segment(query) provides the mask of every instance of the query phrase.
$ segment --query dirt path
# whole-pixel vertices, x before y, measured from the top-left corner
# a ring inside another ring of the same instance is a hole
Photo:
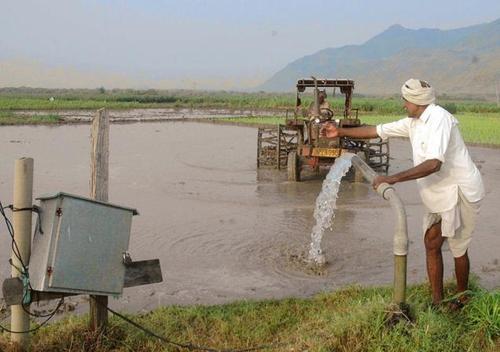
[[[160,305],[181,304],[213,304],[237,300],[305,296],[351,284],[374,285],[390,285],[392,281],[392,236],[394,222],[391,207],[370,189],[368,184],[342,183],[333,231],[325,234],[323,245],[329,264],[320,275],[307,271],[297,260],[308,248],[313,220],[314,202],[321,188],[322,177],[311,177],[300,183],[287,183],[285,174],[272,170],[256,170],[256,129],[185,122],[113,125],[111,129],[110,202],[137,208],[141,215],[134,218],[130,250],[134,260],[161,258],[164,283],[127,289],[120,299],[111,299],[111,307],[134,311],[151,309]],[[0,198],[5,205],[11,203],[13,165],[16,158],[29,155],[35,159],[35,196],[60,191],[88,195],[89,161],[89,125],[67,125],[55,127],[37,126],[0,127],[1,166],[0,173]],[[487,288],[498,287],[500,282],[499,237],[500,218],[497,214],[500,203],[500,153],[494,149],[471,147],[472,154],[484,177],[487,193],[470,253],[473,271]],[[408,265],[408,280],[410,284],[425,280],[425,265],[420,223],[422,211],[415,184],[409,182],[396,186],[407,208],[411,242]],[[391,143],[393,172],[411,166],[409,142],[394,139]],[[5,278],[10,274],[8,259],[10,246],[4,226],[0,224],[0,277]],[[452,278],[451,253],[445,252],[445,275]]]

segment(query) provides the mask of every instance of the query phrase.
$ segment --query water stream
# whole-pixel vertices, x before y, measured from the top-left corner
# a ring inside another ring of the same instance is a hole
[[[350,153],[345,153],[336,159],[325,179],[323,183],[321,192],[317,198],[314,213],[314,217],[317,223],[312,227],[311,240],[308,261],[318,265],[322,265],[326,263],[326,259],[321,247],[321,242],[325,229],[332,227],[332,223],[335,216],[336,205],[340,183],[342,178],[348,171],[351,165],[351,160],[354,154]]]

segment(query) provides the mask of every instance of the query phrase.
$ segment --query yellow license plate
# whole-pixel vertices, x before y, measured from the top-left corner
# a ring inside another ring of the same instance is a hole
[[[340,156],[341,154],[341,148],[313,148],[311,155],[317,157],[327,157],[336,158]]]

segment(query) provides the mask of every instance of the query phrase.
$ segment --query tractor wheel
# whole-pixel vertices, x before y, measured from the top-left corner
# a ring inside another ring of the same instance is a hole
[[[291,181],[299,182],[300,180],[300,165],[299,158],[296,151],[292,151],[288,154],[287,167],[288,180]]]

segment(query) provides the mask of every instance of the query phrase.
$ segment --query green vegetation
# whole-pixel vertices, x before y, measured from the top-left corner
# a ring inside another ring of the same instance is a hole
[[[103,107],[112,109],[153,108],[167,107],[178,108],[217,108],[240,109],[262,109],[281,110],[292,109],[295,105],[295,93],[249,93],[220,91],[216,92],[180,90],[142,90],[120,89],[107,90],[102,87],[97,89],[50,89],[28,88],[0,88],[0,110],[50,110],[73,109],[95,109]],[[383,114],[402,113],[402,104],[399,97],[377,98],[354,96],[354,107],[363,112]],[[453,99],[449,97],[443,97],[439,101],[442,105],[459,113],[464,112],[500,112],[500,108],[494,103],[483,101],[459,99]],[[343,98],[338,96],[330,100],[334,109],[341,110],[343,106]],[[312,95],[304,95],[302,105],[307,107],[312,100]]]
[[[58,115],[52,114],[41,114],[21,115],[15,114],[11,112],[0,111],[0,126],[5,125],[38,124],[52,124],[61,123],[62,119]]]
[[[463,137],[466,142],[483,144],[488,145],[500,145],[500,114],[457,114],[457,118],[460,122],[459,126]]]
[[[429,305],[429,290],[426,284],[409,287],[408,296],[413,322],[403,321],[392,325],[388,324],[387,313],[390,308],[391,292],[390,288],[371,288],[351,287],[330,293],[321,293],[309,299],[298,299],[294,298],[253,302],[246,301],[214,306],[163,307],[142,315],[127,315],[130,319],[170,340],[222,349],[235,348],[248,348],[262,345],[275,346],[269,351],[388,351],[443,351],[497,351],[500,346],[500,291],[487,292],[474,285],[471,292],[472,298],[461,312],[451,312],[444,308],[433,309]],[[106,335],[97,337],[87,331],[87,316],[80,317],[71,316],[61,321],[44,327],[33,335],[31,352],[80,351],[180,351],[185,350],[163,344],[157,339],[148,335],[115,316],[110,319],[110,326]],[[9,351],[7,333],[0,337],[0,350]],[[453,292],[453,285],[446,285],[448,296]],[[96,348],[96,338],[101,345]]]
[[[283,109],[290,108],[294,103],[294,97],[290,94],[248,93],[218,92],[188,91],[165,91],[149,90],[145,91],[131,90],[112,90],[108,91],[100,89],[92,90],[68,90],[32,89],[28,88],[20,89],[5,89],[0,89],[0,110],[48,110],[97,109],[103,107],[111,109],[152,108],[216,108],[239,109]]]
[[[474,143],[495,146],[500,146],[500,113],[460,113],[455,115],[459,121],[459,126],[464,140],[468,143]],[[259,125],[273,125],[285,123],[285,117],[267,116],[257,117],[249,117],[237,118],[239,117],[221,119],[221,121],[238,124]],[[363,124],[373,125],[395,121],[404,115],[372,115],[368,114],[359,116]]]
[[[14,88],[0,88],[0,125],[13,124],[41,124],[60,123],[62,119],[57,116],[57,111],[62,110],[84,109],[93,110],[103,107],[111,109],[155,108],[210,108],[272,110],[282,113],[286,110],[291,110],[295,103],[295,95],[290,93],[262,93],[211,92],[178,90],[172,91],[148,90],[107,90],[102,87],[94,90]],[[460,127],[466,142],[490,145],[500,145],[500,107],[493,103],[474,100],[460,100],[444,97],[439,102],[454,113],[460,121]],[[372,124],[392,121],[404,115],[401,101],[398,97],[380,98],[354,97],[353,108],[358,110],[363,123]],[[284,122],[284,117],[267,116],[263,117],[233,118],[221,120],[230,123],[260,125],[270,125]],[[329,100],[334,110],[338,112],[343,111],[343,100],[338,96]],[[40,115],[24,111],[22,117],[17,114],[22,110],[32,110],[47,111],[47,114]],[[305,95],[302,106],[309,106],[313,97]]]
[[[468,143],[472,143],[500,146],[500,113],[458,113],[454,115],[459,121],[459,128],[464,139]],[[362,116],[362,122],[368,124],[375,124],[393,121],[400,117],[388,116]]]

